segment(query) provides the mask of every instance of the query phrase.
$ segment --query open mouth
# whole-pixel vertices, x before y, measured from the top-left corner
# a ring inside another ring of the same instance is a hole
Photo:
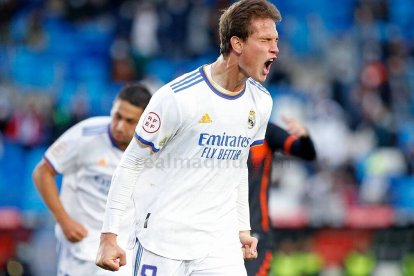
[[[269,59],[264,63],[265,67],[265,73],[268,74],[270,70],[272,64],[275,59],[276,58],[273,58]]]

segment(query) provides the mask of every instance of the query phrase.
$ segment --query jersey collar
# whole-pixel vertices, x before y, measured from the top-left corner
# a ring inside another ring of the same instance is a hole
[[[109,123],[107,128],[108,136],[113,147],[114,147],[121,151],[125,151],[121,149],[116,143],[111,133],[110,129],[110,125]]]
[[[244,93],[246,89],[246,84],[244,87],[242,91],[238,94],[233,96],[226,93],[224,89],[217,85],[214,81],[209,78],[205,71],[206,69],[206,65],[200,67],[199,70],[203,78],[212,91],[217,95],[225,99],[232,100],[240,98]]]

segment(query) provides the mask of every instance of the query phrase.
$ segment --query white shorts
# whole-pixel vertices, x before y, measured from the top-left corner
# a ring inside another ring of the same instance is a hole
[[[94,261],[84,260],[78,258],[72,254],[70,248],[58,242],[57,247],[58,256],[57,261],[58,261],[57,270],[57,276],[132,276],[132,267],[131,263],[133,252],[133,250],[126,250],[127,265],[120,268],[120,270],[115,272],[105,270],[97,266]]]
[[[137,241],[134,252],[134,276],[208,276],[218,275],[217,276],[229,275],[246,276],[247,274],[245,269],[242,251],[240,246],[236,245],[231,248],[221,248],[214,250],[207,256],[199,259],[191,260],[178,260],[166,258],[153,253],[147,250]]]

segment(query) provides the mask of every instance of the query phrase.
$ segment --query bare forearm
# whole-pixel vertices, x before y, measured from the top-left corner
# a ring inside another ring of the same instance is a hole
[[[60,200],[58,191],[56,183],[54,178],[55,174],[53,170],[42,160],[35,169],[33,173],[33,179],[38,190],[43,200],[53,215],[55,219],[60,226],[66,238],[71,242],[77,242],[81,240],[86,236],[88,232],[86,228],[81,224],[75,220],[71,218],[69,214],[66,211]]]
[[[59,196],[57,185],[55,179],[55,175],[48,169],[46,164],[42,161],[35,169],[33,173],[33,179],[36,187],[40,195],[57,222],[59,222],[67,218],[68,215],[61,202]]]

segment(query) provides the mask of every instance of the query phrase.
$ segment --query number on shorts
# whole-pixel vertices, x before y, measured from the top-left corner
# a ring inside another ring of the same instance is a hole
[[[157,274],[157,268],[156,266],[148,265],[144,264],[142,267],[141,274],[141,276],[156,276]]]

